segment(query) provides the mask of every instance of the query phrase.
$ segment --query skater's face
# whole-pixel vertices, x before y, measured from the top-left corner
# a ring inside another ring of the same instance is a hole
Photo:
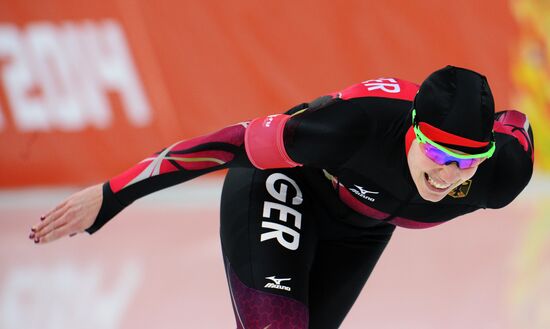
[[[475,173],[479,165],[484,159],[467,168],[461,169],[455,161],[447,164],[438,164],[428,156],[424,143],[420,143],[415,139],[412,143],[409,150],[407,158],[410,173],[419,193],[421,197],[428,201],[436,202],[442,200],[449,192],[462,183],[472,177]],[[454,150],[450,151],[459,152]]]

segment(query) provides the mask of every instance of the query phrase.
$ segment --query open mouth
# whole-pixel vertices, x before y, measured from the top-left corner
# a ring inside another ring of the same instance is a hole
[[[425,180],[428,186],[429,187],[433,190],[439,192],[447,191],[452,184],[442,182],[435,179],[426,173],[424,173]]]

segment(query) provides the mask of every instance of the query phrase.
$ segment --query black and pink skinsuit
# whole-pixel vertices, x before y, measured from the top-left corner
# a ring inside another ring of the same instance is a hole
[[[132,168],[106,182],[103,187],[103,203],[95,222],[87,231],[92,234],[124,208],[140,197],[219,169],[229,168],[223,189],[221,205],[221,239],[225,265],[238,328],[338,328],[353,304],[397,226],[407,228],[428,228],[480,209],[505,207],[524,189],[532,175],[534,150],[532,132],[525,115],[515,110],[496,113],[494,126],[496,145],[494,156],[483,162],[474,176],[439,202],[430,202],[421,198],[410,175],[407,163],[407,151],[414,137],[411,127],[411,106],[419,85],[398,79],[383,78],[359,83],[343,90],[299,105],[282,114],[264,117],[230,126],[208,135],[176,143],[144,160]]]

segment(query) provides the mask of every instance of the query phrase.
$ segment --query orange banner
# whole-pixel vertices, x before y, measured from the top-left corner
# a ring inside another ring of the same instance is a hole
[[[52,184],[86,184],[105,180],[166,145],[263,114],[281,112],[296,104],[360,81],[381,76],[393,76],[419,82],[430,72],[447,64],[469,67],[486,73],[492,85],[498,109],[509,108],[512,85],[510,77],[510,57],[517,34],[517,26],[506,2],[469,0],[460,2],[422,1],[409,4],[402,1],[367,2],[359,0],[338,2],[325,0],[313,2],[280,1],[267,3],[249,0],[229,1],[163,1],[159,3],[142,0],[93,1],[61,1],[3,0],[0,4],[0,160],[0,187]]]

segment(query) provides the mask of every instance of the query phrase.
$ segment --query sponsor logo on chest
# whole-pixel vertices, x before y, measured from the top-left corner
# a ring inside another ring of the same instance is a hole
[[[354,188],[349,188],[350,191],[355,194],[361,198],[369,201],[372,202],[376,201],[375,195],[376,197],[379,193],[378,191],[374,191],[368,190],[361,186],[354,184]]]

